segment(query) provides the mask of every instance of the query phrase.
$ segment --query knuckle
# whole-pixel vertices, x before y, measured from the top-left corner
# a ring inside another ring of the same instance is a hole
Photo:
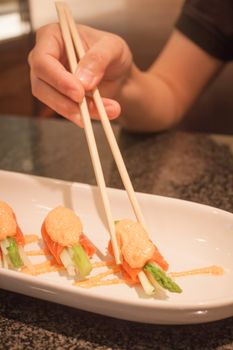
[[[32,53],[30,59],[30,65],[33,70],[36,74],[37,75],[39,75],[41,71],[42,69],[43,71],[43,65],[44,67],[43,61],[38,55],[34,55],[34,53]]]
[[[30,52],[28,56],[28,63],[32,71],[37,72],[37,73],[40,72],[44,65],[43,60],[41,56],[37,51],[36,48],[33,48]]]
[[[99,50],[98,52],[90,52],[89,55],[89,60],[93,62],[94,63],[98,66],[102,66],[103,63],[105,59],[106,54],[105,53],[103,50]]]
[[[38,29],[37,28],[36,35],[36,43],[37,41],[40,37],[42,35],[47,32],[48,28],[48,25],[45,25],[43,26]]]
[[[111,34],[111,40],[113,45],[120,48],[122,52],[123,51],[124,51],[128,46],[123,38],[115,34]]]

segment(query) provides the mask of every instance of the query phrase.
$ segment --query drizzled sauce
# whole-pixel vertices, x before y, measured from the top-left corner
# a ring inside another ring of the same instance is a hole
[[[110,280],[102,281],[102,279],[110,275],[120,272],[120,267],[116,265],[112,268],[105,272],[101,273],[100,273],[97,275],[81,281],[74,283],[75,285],[80,286],[86,288],[90,288],[94,286],[101,285],[112,284],[111,282],[114,281],[113,284],[117,284],[116,283],[116,281],[120,281],[121,280],[117,278],[113,280]],[[123,283],[121,282],[120,282],[118,283]]]
[[[51,256],[50,252],[48,250],[44,249],[39,249],[41,250],[30,251],[26,251],[26,255],[29,256]]]
[[[92,263],[92,267],[95,268],[107,266],[116,266],[115,261],[113,260],[110,260],[106,261],[99,261],[101,262]]]
[[[30,270],[26,267],[21,270],[21,272],[35,276],[41,274],[45,273],[58,271],[62,269],[64,270],[64,268],[56,265],[55,261],[51,260],[49,260],[42,263],[33,265],[34,269],[33,271]]]
[[[93,277],[91,277],[83,281],[76,282],[75,285],[85,288],[91,288],[97,286],[109,285],[114,284],[126,284],[128,283],[124,279],[118,278],[113,279],[109,280],[101,280],[105,277],[114,273],[119,272],[120,272],[120,268],[115,267],[115,270],[114,267],[112,269],[104,273],[101,273]],[[212,265],[212,266],[195,269],[185,271],[173,272],[172,272],[168,274],[172,277],[180,277],[198,275],[208,274],[212,275],[219,276],[224,274],[224,270],[221,266]]]
[[[97,280],[93,282],[85,283],[87,284],[82,284],[76,283],[75,285],[79,286],[83,288],[90,288],[100,286],[110,285],[119,284],[126,284],[126,281],[124,279],[116,278],[115,279],[107,280]]]
[[[109,260],[103,261],[96,262],[92,264],[93,269],[98,268],[106,267],[109,269],[94,276],[75,282],[74,285],[84,288],[90,288],[100,286],[120,284],[128,284],[128,282],[121,278],[117,277],[110,279],[104,279],[107,277],[119,273],[121,270],[119,266],[115,264],[115,260]],[[222,276],[224,273],[224,269],[220,266],[215,265],[211,265],[211,266],[200,268],[183,271],[171,272],[170,271],[169,275],[174,278],[184,277],[198,275],[205,275],[207,274],[217,276]],[[54,259],[50,259],[42,263],[33,265],[34,269],[33,272],[27,268],[23,268],[21,271],[24,273],[36,276],[41,274],[58,271],[65,270],[65,268],[57,265]],[[39,249],[41,250],[28,251],[25,253],[29,256],[51,256],[47,249]],[[39,237],[34,234],[25,235],[25,244],[35,243],[39,241]]]
[[[38,235],[34,234],[26,234],[28,235],[24,235],[25,240],[25,244],[29,244],[31,243],[38,242],[39,240],[39,239]]]
[[[184,271],[176,272],[172,272],[168,274],[172,277],[181,277],[193,275],[198,275],[209,274],[219,276],[224,274],[224,270],[221,266],[213,265],[212,266],[195,269]]]

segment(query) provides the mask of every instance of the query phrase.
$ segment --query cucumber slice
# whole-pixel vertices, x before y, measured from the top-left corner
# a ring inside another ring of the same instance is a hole
[[[150,296],[154,294],[155,294],[155,289],[151,283],[150,282],[146,275],[143,271],[141,271],[138,273],[138,277],[143,288],[146,294]]]
[[[0,243],[1,249],[3,253],[3,254],[7,255],[8,253],[7,249],[9,246],[10,245],[8,239],[7,238],[5,239]]]
[[[9,268],[7,258],[7,254],[6,245],[4,244],[7,240],[5,239],[4,241],[0,242],[0,245],[2,253],[2,267],[6,269],[8,269]],[[8,243],[7,244],[8,246]]]
[[[60,258],[69,275],[71,276],[75,276],[76,275],[74,262],[73,261],[69,253],[68,249],[64,248],[62,251],[61,255],[60,253]]]

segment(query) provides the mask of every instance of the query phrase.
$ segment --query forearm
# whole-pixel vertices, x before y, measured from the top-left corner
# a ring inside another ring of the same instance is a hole
[[[132,68],[132,72],[127,82],[123,87],[118,97],[120,103],[122,108],[122,117],[119,119],[122,126],[132,131],[153,132],[167,129],[174,125],[179,119],[181,115],[181,111],[177,104],[177,100],[172,87],[164,80],[161,77],[151,73],[150,71],[146,72],[141,72],[137,67],[133,66]]]
[[[123,118],[120,120],[123,126],[133,131],[159,131],[170,128],[179,122],[203,90],[216,75],[222,67],[223,63],[207,54],[188,39],[178,32],[175,31],[158,58],[147,72],[142,72],[134,66],[133,66],[128,79],[124,85],[119,96],[119,100],[121,104]]]

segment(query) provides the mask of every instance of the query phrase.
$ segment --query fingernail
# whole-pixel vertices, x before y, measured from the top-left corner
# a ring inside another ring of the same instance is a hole
[[[94,84],[95,78],[95,77],[91,71],[86,69],[80,69],[80,70],[78,69],[76,73],[76,77],[82,82],[84,86],[92,86]]]

